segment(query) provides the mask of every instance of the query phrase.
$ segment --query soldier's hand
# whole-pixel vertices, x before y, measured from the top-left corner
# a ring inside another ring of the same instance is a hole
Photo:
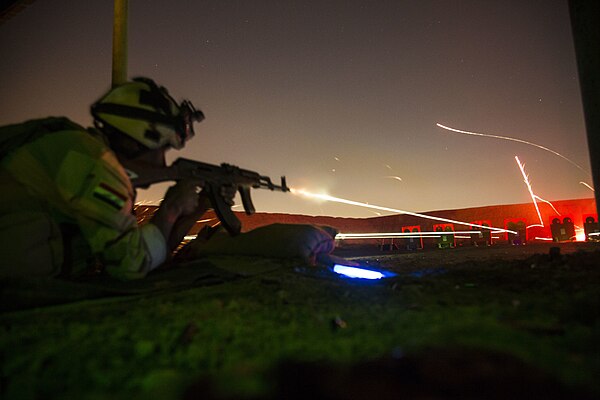
[[[197,180],[183,180],[168,189],[161,204],[161,208],[165,207],[169,212],[169,213],[177,218],[196,213],[200,205],[200,199],[199,194],[203,183]]]
[[[233,185],[223,185],[220,190],[220,194],[223,199],[227,205],[232,206],[235,204],[234,200],[237,190],[237,188]]]

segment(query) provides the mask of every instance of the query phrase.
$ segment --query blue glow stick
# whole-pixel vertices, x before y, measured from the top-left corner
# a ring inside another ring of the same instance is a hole
[[[352,267],[338,264],[334,264],[333,271],[339,274],[352,278],[357,278],[374,280],[383,278],[385,275],[381,272],[365,269],[356,267]]]

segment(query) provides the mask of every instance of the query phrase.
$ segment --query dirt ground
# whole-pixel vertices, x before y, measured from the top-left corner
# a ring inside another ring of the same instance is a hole
[[[102,399],[106,398],[217,399],[344,399],[545,398],[599,398],[600,390],[600,249],[599,243],[550,243],[520,246],[468,247],[411,252],[381,252],[376,249],[343,249],[335,253],[364,265],[395,272],[397,276],[373,283],[341,278],[326,268],[312,267],[293,260],[206,260],[184,267],[197,273],[182,286],[181,279],[151,278],[146,285],[110,293],[105,287],[55,286],[62,296],[45,294],[46,304],[24,302],[24,307],[6,307],[0,317],[0,397],[8,399]],[[3,304],[19,297],[18,286],[4,286]],[[37,285],[38,298],[45,291]]]

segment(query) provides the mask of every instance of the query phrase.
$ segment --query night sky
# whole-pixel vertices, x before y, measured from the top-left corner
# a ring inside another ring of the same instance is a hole
[[[290,186],[373,204],[415,212],[532,201],[514,157],[524,162],[536,195],[551,200],[594,197],[592,191],[579,182],[591,183],[591,177],[556,155],[526,144],[448,132],[436,126],[436,122],[459,129],[516,138],[546,146],[590,171],[578,79],[566,0],[378,1],[226,1],[183,1],[129,0],[129,77],[148,76],[167,87],[176,99],[188,98],[206,114],[206,121],[196,126],[196,136],[182,152],[170,151],[169,160],[181,156],[213,163],[228,162],[277,178],[284,173]],[[0,27],[0,125],[48,115],[65,115],[84,125],[92,124],[87,107],[110,87],[113,1],[40,0]],[[347,205],[318,202],[293,195],[256,190],[252,193],[257,211],[364,217],[376,216],[375,211]],[[157,201],[165,190],[165,185],[140,193],[139,200]]]

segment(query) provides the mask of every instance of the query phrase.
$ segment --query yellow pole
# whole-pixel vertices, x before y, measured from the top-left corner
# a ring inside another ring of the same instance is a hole
[[[115,0],[114,5],[113,45],[112,74],[112,86],[114,87],[127,81],[127,61],[128,57],[127,44],[127,31],[128,9],[128,0]]]

